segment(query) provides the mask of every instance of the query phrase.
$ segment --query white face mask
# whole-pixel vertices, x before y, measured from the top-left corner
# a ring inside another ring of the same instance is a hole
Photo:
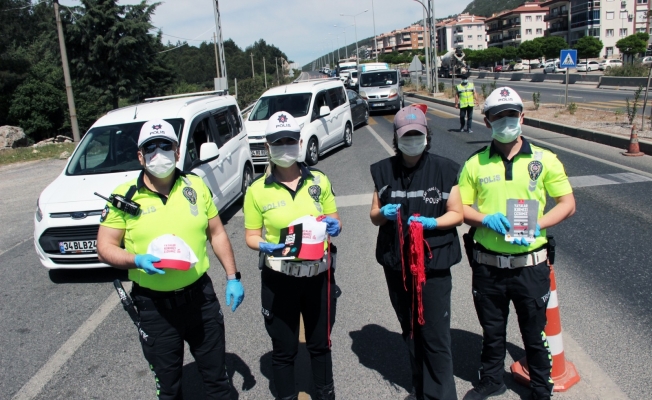
[[[299,157],[300,153],[300,147],[299,142],[295,144],[280,145],[274,146],[269,145],[270,153],[270,158],[273,163],[278,166],[283,168],[287,168],[291,166]]]
[[[492,138],[496,139],[499,143],[510,143],[517,139],[522,133],[522,128],[520,122],[520,117],[504,117],[491,123],[492,131]]]
[[[416,136],[404,136],[398,139],[398,147],[400,151],[404,154],[408,156],[415,156],[419,155],[423,152],[425,148],[427,143],[427,139],[425,135],[420,135]]]
[[[173,150],[167,151],[163,151],[158,147],[153,153],[145,154],[145,167],[147,171],[157,178],[161,179],[169,176],[174,171],[176,162],[175,151]]]

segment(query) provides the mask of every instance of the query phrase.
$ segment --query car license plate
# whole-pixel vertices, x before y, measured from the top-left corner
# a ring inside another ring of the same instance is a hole
[[[87,240],[83,241],[71,241],[59,242],[59,249],[61,254],[82,253],[92,253],[96,252],[97,244],[97,240]]]
[[[375,107],[381,107],[385,105],[385,103],[372,103],[372,106]]]
[[[252,156],[257,157],[267,156],[267,150],[251,150]]]

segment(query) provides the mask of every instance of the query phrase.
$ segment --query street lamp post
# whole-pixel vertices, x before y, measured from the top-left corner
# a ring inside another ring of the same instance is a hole
[[[353,17],[354,21],[354,28],[356,43],[356,65],[359,65],[359,54],[357,36],[357,27],[356,16],[357,16],[369,11],[368,9],[357,14],[351,15],[343,14],[339,14],[342,16],[346,16]]]
[[[434,93],[438,93],[438,74],[436,46],[434,48],[434,53],[432,48],[433,28],[434,18],[432,18],[434,15],[434,4],[431,4],[431,0],[427,0],[429,5],[427,7],[422,0],[412,0],[419,3],[424,9],[426,13],[427,18],[429,27],[428,36],[428,49],[426,49],[427,59],[427,65],[428,83],[430,86],[431,80],[431,72],[428,67],[428,63],[432,62],[434,67],[434,77],[435,83],[434,88],[428,88],[433,90]],[[431,61],[428,53],[429,49],[433,56]],[[430,8],[432,5],[433,11],[432,16]],[[425,34],[424,36],[424,48],[425,46]],[[424,30],[428,29],[424,25]]]
[[[374,33],[374,43],[375,57],[375,61],[378,62],[378,57],[377,42],[375,24],[375,19],[374,4],[373,0],[372,1],[372,14]]]

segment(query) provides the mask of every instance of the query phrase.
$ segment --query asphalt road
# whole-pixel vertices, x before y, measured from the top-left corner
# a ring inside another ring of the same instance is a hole
[[[577,367],[583,380],[567,392],[554,395],[558,399],[594,399],[647,398],[652,357],[652,281],[647,250],[652,232],[652,157],[624,158],[617,149],[526,127],[523,134],[557,152],[573,182],[578,205],[575,217],[550,230],[559,243],[556,268],[566,355]],[[0,264],[1,272],[0,369],[0,399],[78,399],[155,398],[155,384],[140,350],[136,330],[118,302],[110,281],[125,274],[109,269],[86,271],[49,271],[41,266],[31,244],[34,204],[40,191],[63,169],[63,161],[51,160],[0,168]],[[382,271],[374,259],[376,229],[367,218],[373,189],[368,165],[390,155],[393,115],[373,115],[368,126],[355,130],[353,147],[336,150],[322,158],[317,167],[332,179],[344,228],[335,242],[340,249],[336,279],[343,292],[338,302],[337,319],[332,336],[336,388],[339,399],[400,399],[406,395],[410,381],[409,366],[396,319],[388,299]],[[243,220],[238,205],[221,213],[233,245],[246,292],[245,301],[235,313],[224,311],[227,334],[227,363],[235,388],[234,399],[271,399],[271,343],[265,331],[260,310],[260,285],[256,254],[245,246]],[[453,269],[453,298],[452,329],[455,378],[460,399],[470,389],[477,376],[482,333],[472,304],[470,270],[465,259]],[[432,151],[462,163],[471,153],[490,142],[490,130],[481,126],[479,114],[472,134],[457,132],[458,122],[453,109],[433,105],[428,118],[434,134]],[[203,399],[202,385],[191,356],[187,353],[183,382],[185,398]],[[515,318],[509,324],[507,366],[524,355]],[[304,400],[311,389],[306,349],[301,347],[297,368],[298,386]],[[224,293],[224,275],[215,257],[211,257],[211,274],[217,293]],[[502,399],[519,399],[529,391],[512,381],[505,368],[509,391]]]

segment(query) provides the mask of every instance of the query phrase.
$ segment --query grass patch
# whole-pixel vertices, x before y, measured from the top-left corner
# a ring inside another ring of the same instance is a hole
[[[68,151],[71,155],[76,146],[76,143],[63,143],[57,144],[48,145],[36,148],[34,147],[28,147],[4,150],[0,150],[0,165],[6,165],[21,162],[31,161],[45,159],[59,158],[60,154],[65,151]],[[34,149],[39,152],[34,153]]]

